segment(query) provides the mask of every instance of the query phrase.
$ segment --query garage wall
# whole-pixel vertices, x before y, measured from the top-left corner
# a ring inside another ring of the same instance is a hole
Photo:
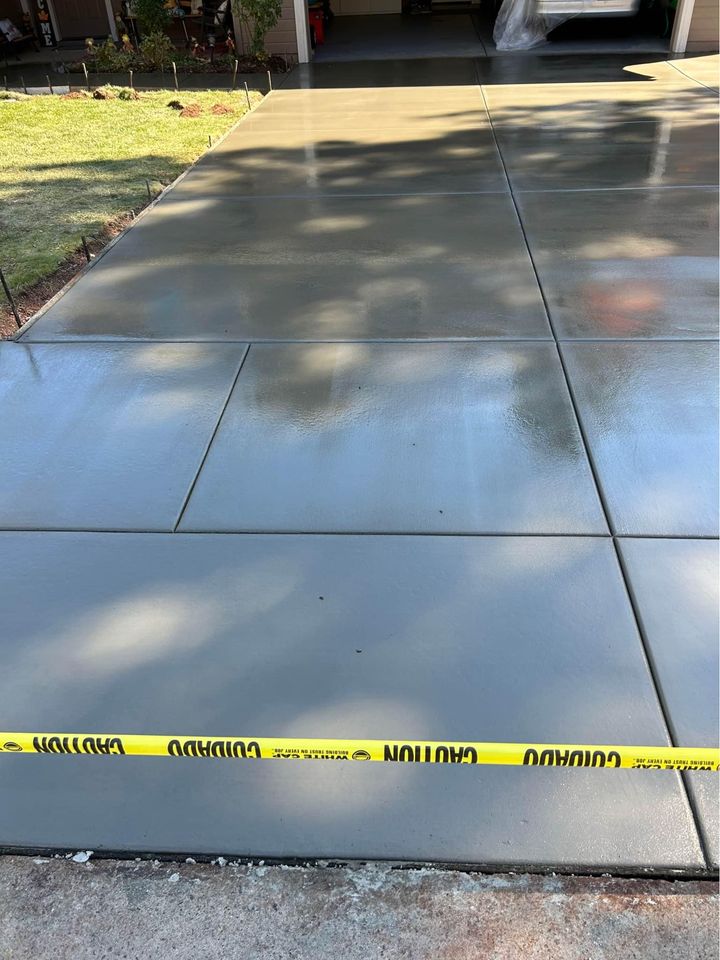
[[[401,14],[401,0],[331,0],[333,12],[338,16],[349,15],[394,14]]]
[[[688,37],[687,52],[701,52],[718,50],[720,29],[720,10],[717,0],[695,0]]]

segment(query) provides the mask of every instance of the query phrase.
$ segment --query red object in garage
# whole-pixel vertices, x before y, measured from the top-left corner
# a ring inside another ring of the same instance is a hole
[[[309,7],[309,23],[314,32],[316,45],[323,44],[325,40],[324,21],[324,17],[322,5]]]

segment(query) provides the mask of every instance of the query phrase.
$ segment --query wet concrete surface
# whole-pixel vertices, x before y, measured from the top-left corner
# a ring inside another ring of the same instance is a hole
[[[633,121],[661,123],[668,120],[681,120],[694,123],[718,121],[718,100],[709,89],[680,75],[674,70],[668,70],[659,81],[651,82],[641,79],[634,82],[577,83],[488,85],[483,91],[495,126],[554,129],[559,132],[569,127],[612,128],[618,124]]]
[[[435,195],[230,201],[210,195],[165,202],[122,238],[75,287],[71,288],[27,334],[27,339],[106,338],[254,340],[333,340],[469,338],[550,338],[550,333],[530,261],[509,195]]]
[[[181,530],[262,530],[296,532],[459,533],[607,533],[607,529],[554,346],[548,343],[495,344],[257,344],[250,352],[184,516]]]
[[[8,729],[154,731],[188,731],[210,736],[315,736],[563,742],[571,729],[578,743],[667,743],[665,725],[612,545],[607,538],[80,534],[0,534],[0,549],[14,561],[0,570],[4,664],[0,694]],[[360,858],[599,867],[606,870],[703,870],[704,860],[678,773],[657,771],[361,763],[253,762],[157,758],[21,757],[0,753],[0,845],[244,856]]]
[[[585,429],[614,532],[631,536],[718,537],[718,411],[718,351],[715,343],[686,341],[679,343],[565,343],[562,348],[581,423]]]
[[[482,130],[459,127],[449,136],[440,137],[434,120],[426,125],[409,121],[405,127],[395,127],[391,143],[383,130],[330,129],[311,134],[259,126],[254,127],[252,142],[249,146],[226,140],[214,153],[212,159],[193,170],[177,187],[176,197],[186,197],[199,193],[235,199],[251,196],[370,196],[403,193],[443,193],[450,176],[457,192],[507,192],[507,183],[491,129],[487,125]]]
[[[90,960],[121,955],[127,960],[197,959],[278,960],[344,956],[349,960],[383,957],[461,960],[490,957],[494,960],[577,960],[580,956],[601,960],[717,960],[717,890],[713,883],[471,874],[433,870],[394,870],[375,864],[340,867],[288,867],[92,861],[86,864],[0,857],[0,922],[5,930],[3,960],[25,960],[26,956]]]
[[[513,187],[517,190],[549,189],[678,186],[715,185],[718,177],[718,156],[717,127],[712,123],[689,124],[681,120],[667,120],[658,124],[641,121],[617,124],[615,128],[567,128],[560,132],[551,129],[499,128],[498,139]]]
[[[681,745],[715,745],[720,724],[717,697],[717,681],[720,670],[717,636],[717,613],[720,602],[720,568],[717,542],[712,540],[625,539],[621,543],[621,553],[628,572],[629,582],[663,699],[668,706],[674,740]],[[712,773],[687,777],[687,786],[697,806],[706,849],[715,867],[720,860],[720,840],[717,778]]]
[[[592,190],[520,193],[519,202],[529,244],[558,338],[562,339],[716,339],[717,333],[718,268],[718,212],[716,188],[659,189],[655,187],[643,190]]]
[[[4,343],[0,345],[0,401],[5,414],[0,421],[0,527],[6,529],[134,529],[171,531],[178,519],[246,350],[237,344],[226,349],[200,344],[83,344],[60,350],[51,346]]]
[[[697,539],[717,537],[716,205],[709,130],[718,109],[703,62],[695,79],[671,63],[594,59],[569,64],[535,57],[523,76],[516,61],[320,65],[294,74],[24,332],[12,355],[12,422],[2,427],[10,480],[0,548],[4,720],[18,727],[218,735],[333,735],[662,744],[709,738],[718,694],[695,673],[710,670],[718,623],[702,589],[689,588],[710,569]],[[704,774],[555,769],[236,764],[2,755],[0,843],[11,845],[267,856],[382,858],[602,870],[708,872],[717,863],[713,785]],[[35,525],[107,533],[29,532]]]

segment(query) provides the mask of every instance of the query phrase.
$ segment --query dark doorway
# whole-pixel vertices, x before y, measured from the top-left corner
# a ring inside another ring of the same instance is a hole
[[[86,37],[106,37],[110,32],[107,9],[104,0],[53,0],[55,12],[62,39],[82,39]]]

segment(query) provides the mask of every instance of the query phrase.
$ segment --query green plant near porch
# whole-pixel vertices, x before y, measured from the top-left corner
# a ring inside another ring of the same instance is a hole
[[[151,69],[162,69],[170,66],[176,55],[175,47],[168,35],[159,31],[146,35],[141,41],[139,47],[140,60],[143,65]]]
[[[282,0],[233,0],[233,7],[248,35],[250,44],[249,54],[260,59],[266,58],[265,38],[269,30],[276,26],[282,13]]]
[[[156,34],[162,31],[169,19],[169,14],[164,0],[133,0],[133,9],[140,24],[141,29],[144,34]]]

